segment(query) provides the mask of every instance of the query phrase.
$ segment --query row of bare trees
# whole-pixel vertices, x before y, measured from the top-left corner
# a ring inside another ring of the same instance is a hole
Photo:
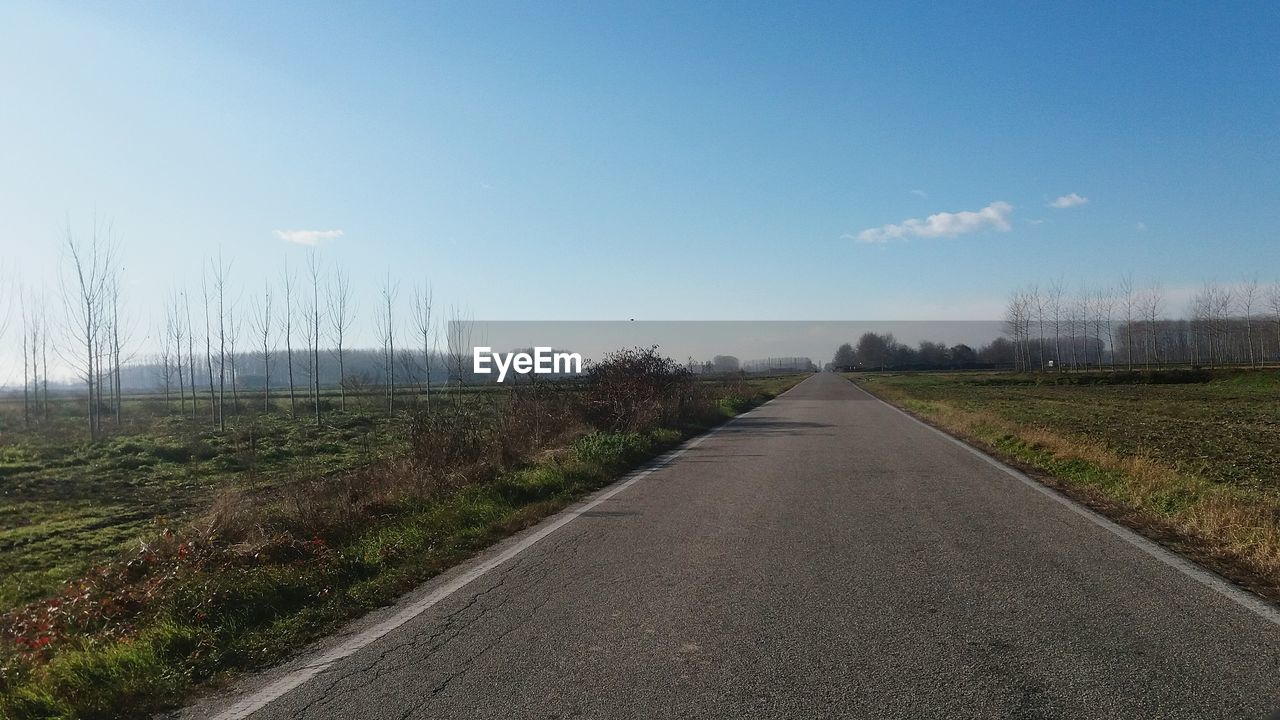
[[[1035,285],[1013,292],[1005,310],[1005,333],[1013,343],[1016,368],[1024,370],[1064,370],[1094,367],[1160,367],[1183,364],[1220,366],[1280,364],[1280,281],[1264,287],[1254,277],[1237,284],[1205,283],[1192,299],[1184,318],[1170,317],[1168,294],[1160,283],[1138,288],[1131,275],[1124,275],[1114,288],[1068,291],[1062,281],[1053,281],[1045,288]]]
[[[24,288],[18,288],[21,335],[23,385],[23,421],[26,426],[39,419],[47,420],[49,413],[48,363],[49,338],[46,329],[49,325],[46,303],[38,293],[29,292]],[[7,318],[0,318],[0,338],[2,338],[7,325]]]
[[[315,251],[308,256],[302,280],[286,263],[279,279],[280,297],[269,280],[253,298],[227,297],[231,265],[218,259],[206,266],[201,285],[204,312],[203,357],[197,357],[193,339],[199,330],[191,325],[190,298],[183,292],[174,292],[167,307],[157,365],[167,398],[176,384],[180,411],[196,420],[200,403],[195,372],[199,364],[208,388],[208,420],[224,429],[227,421],[227,394],[229,390],[233,412],[240,407],[245,362],[254,362],[262,413],[273,410],[273,392],[287,392],[288,413],[300,417],[300,401],[309,401],[312,420],[318,425],[322,423],[325,365],[330,359],[337,370],[335,386],[340,411],[348,410],[348,395],[355,381],[349,373],[350,337],[358,318],[349,275],[340,268],[327,272]],[[374,326],[382,356],[381,386],[388,415],[394,413],[398,380],[397,363],[409,363],[406,354],[397,352],[399,287],[388,273],[379,295]],[[425,281],[415,294],[414,328],[422,347],[421,370],[406,374],[424,376],[429,406],[432,355],[437,354],[437,329],[434,324],[432,290]],[[247,309],[252,351],[242,350],[242,309]],[[283,345],[283,369],[276,366]],[[283,382],[273,378],[283,372]]]
[[[37,291],[0,289],[0,336],[13,318],[21,324],[22,420],[29,425],[50,420],[50,355],[64,379],[68,370],[82,388],[85,426],[91,439],[101,436],[106,420],[121,424],[125,395],[124,375],[151,366],[170,412],[223,429],[248,400],[252,411],[270,412],[287,397],[287,414],[297,418],[304,412],[318,425],[327,403],[321,399],[327,387],[336,391],[338,409],[348,410],[348,394],[376,385],[388,415],[395,413],[398,390],[413,383],[430,410],[433,372],[441,370],[460,381],[468,374],[469,328],[449,328],[447,352],[440,352],[437,314],[431,284],[421,281],[413,289],[411,310],[402,319],[399,285],[388,273],[370,317],[382,363],[376,381],[366,374],[352,377],[352,352],[362,361],[370,352],[350,348],[359,317],[349,275],[341,268],[326,269],[316,251],[308,253],[302,276],[286,263],[279,277],[248,298],[232,281],[234,266],[219,254],[202,265],[197,292],[182,286],[167,292],[157,314],[162,316],[144,340],[132,339],[122,293],[124,270],[112,228],[95,221],[90,234],[77,237],[67,228],[59,277],[61,313],[51,317],[47,299]],[[134,357],[145,346],[156,353],[143,362]],[[451,310],[456,324],[469,325],[456,306]],[[10,297],[16,298],[19,312],[12,318]]]

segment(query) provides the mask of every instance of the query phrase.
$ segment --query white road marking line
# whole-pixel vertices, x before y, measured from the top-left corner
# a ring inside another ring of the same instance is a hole
[[[738,420],[751,414],[764,405],[760,405],[729,420],[674,450],[659,456],[621,481],[597,494],[594,499],[562,511],[548,519],[543,526],[497,555],[467,570],[419,600],[406,606],[387,619],[349,638],[340,644],[320,654],[314,661],[275,680],[258,690],[238,700],[216,716],[212,720],[241,720],[305,683],[341,660],[354,654],[418,616],[478,578],[507,562],[564,526],[653,473],[668,466],[684,454]]]
[[[1241,588],[1137,533],[1031,478],[1025,474],[961,440],[927,423],[850,382],[859,390],[887,407],[955,444],[1038,492],[1104,529],[1153,558],[1207,587],[1271,623],[1280,626],[1280,610],[1260,597]]]

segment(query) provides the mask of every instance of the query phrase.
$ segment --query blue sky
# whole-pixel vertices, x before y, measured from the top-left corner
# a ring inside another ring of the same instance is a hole
[[[176,282],[196,283],[202,260],[222,249],[248,293],[306,248],[278,238],[276,230],[343,230],[318,246],[324,262],[350,270],[367,314],[387,269],[407,285],[429,277],[441,303],[464,305],[486,319],[824,319],[992,317],[1013,287],[1058,276],[1099,287],[1128,271],[1176,289],[1256,273],[1266,282],[1280,276],[1280,5],[1259,3],[954,3],[507,3],[29,3],[0,4],[0,247],[28,284],[52,290],[63,226],[83,231],[95,211],[115,224],[142,335],[160,295]],[[1088,202],[1063,209],[1048,205],[1073,192]],[[985,215],[927,217],[996,207]]]

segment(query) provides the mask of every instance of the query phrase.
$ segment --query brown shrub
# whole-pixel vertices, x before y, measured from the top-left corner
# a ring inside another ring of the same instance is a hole
[[[652,429],[658,427],[680,424],[703,411],[705,403],[704,393],[699,392],[691,372],[671,359],[661,355],[655,347],[635,348],[613,352],[588,368],[588,385],[586,407],[586,420],[601,430],[626,432]]]

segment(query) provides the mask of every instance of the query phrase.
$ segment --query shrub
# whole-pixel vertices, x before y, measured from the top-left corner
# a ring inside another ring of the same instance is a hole
[[[193,449],[188,445],[174,445],[158,444],[150,449],[150,454],[154,457],[164,462],[181,463],[189,462],[193,456]]]
[[[195,439],[188,443],[186,447],[190,457],[198,461],[206,461],[215,457],[219,454],[217,449],[204,439]]]
[[[594,426],[603,430],[620,432],[645,430],[667,425],[680,424],[703,413],[709,400],[697,387],[692,373],[671,359],[661,355],[655,347],[615,351],[588,368],[587,420]]]

